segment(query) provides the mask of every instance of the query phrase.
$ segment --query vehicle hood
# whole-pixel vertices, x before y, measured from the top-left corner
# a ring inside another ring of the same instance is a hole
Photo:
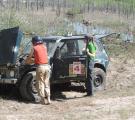
[[[16,61],[20,45],[20,44],[22,37],[22,33],[19,29],[19,27],[15,27],[13,28],[5,29],[0,31],[0,65],[15,64],[16,64]]]

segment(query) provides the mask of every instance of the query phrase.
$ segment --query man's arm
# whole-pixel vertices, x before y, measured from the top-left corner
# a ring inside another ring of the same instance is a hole
[[[30,53],[28,57],[26,58],[25,62],[26,64],[30,64],[34,63],[34,60],[33,55],[34,51],[33,48],[32,48]]]
[[[95,57],[95,53],[96,55],[95,51],[94,53],[90,53],[88,47],[86,50],[88,55],[91,57]]]

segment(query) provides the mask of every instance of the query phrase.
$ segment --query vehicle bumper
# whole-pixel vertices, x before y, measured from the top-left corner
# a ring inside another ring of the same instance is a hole
[[[17,80],[16,78],[1,78],[0,80],[0,84],[16,84]]]

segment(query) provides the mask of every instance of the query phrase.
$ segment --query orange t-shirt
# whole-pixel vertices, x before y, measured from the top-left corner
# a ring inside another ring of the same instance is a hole
[[[39,64],[37,65],[43,64],[47,64],[48,62],[48,58],[47,49],[45,45],[43,44],[38,44],[34,45],[33,49],[34,47],[34,52],[35,64]]]

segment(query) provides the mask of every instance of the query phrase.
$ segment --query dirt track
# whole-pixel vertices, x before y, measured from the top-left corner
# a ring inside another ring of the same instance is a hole
[[[31,103],[27,103],[18,99],[11,94],[8,94],[0,99],[0,120],[54,120],[135,120],[135,85],[135,72],[134,74],[135,68],[135,60],[127,60],[111,59],[111,61],[108,72],[107,79],[107,90],[103,91],[97,92],[94,97],[85,97],[85,92],[78,91],[71,89],[67,91],[58,91],[53,93],[53,97],[52,104],[46,106],[38,104]]]

